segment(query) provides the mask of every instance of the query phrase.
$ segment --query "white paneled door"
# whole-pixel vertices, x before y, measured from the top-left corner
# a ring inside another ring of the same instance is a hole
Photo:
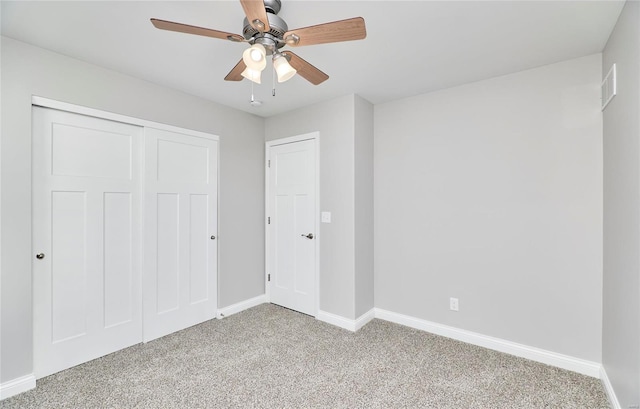
[[[215,317],[217,305],[217,177],[218,142],[212,139],[145,127],[145,219],[144,340],[148,341]]]
[[[33,250],[34,332],[34,371],[37,379],[142,341],[141,253],[141,166],[142,128],[121,123],[49,109],[33,107]]]
[[[317,282],[316,265],[318,232],[316,231],[318,210],[316,200],[316,139],[310,139],[295,142],[278,144],[275,140],[267,149],[269,163],[267,185],[267,203],[269,222],[267,229],[268,291],[271,302],[310,315],[316,316],[316,290]]]

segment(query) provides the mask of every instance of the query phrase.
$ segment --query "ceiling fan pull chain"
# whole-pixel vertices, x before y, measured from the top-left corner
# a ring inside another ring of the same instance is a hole
[[[276,93],[276,73],[275,69],[272,63],[272,96],[275,97]]]

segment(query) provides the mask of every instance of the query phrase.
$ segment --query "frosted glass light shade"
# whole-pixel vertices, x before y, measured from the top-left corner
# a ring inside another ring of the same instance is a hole
[[[275,58],[273,63],[276,71],[279,83],[285,82],[294,76],[297,72],[297,70],[293,68],[285,57],[282,56],[278,58]]]
[[[254,70],[248,67],[240,74],[244,77],[258,84],[261,84],[261,71],[257,70]]]
[[[254,44],[243,52],[243,61],[247,67],[257,71],[262,71],[266,66],[266,49],[260,44]]]

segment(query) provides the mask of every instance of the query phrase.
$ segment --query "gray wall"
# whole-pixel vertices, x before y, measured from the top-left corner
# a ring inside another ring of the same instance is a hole
[[[603,53],[603,76],[607,73],[613,63],[617,65],[618,94],[604,110],[604,249],[603,314],[603,353],[602,362],[622,408],[640,404],[640,99],[640,4],[636,1],[627,1]]]
[[[354,294],[355,290],[354,270],[355,266],[355,247],[354,238],[355,226],[354,203],[354,95],[348,95],[330,101],[312,105],[266,119],[265,132],[267,141],[318,131],[320,136],[320,210],[332,212],[332,222],[328,224],[321,223],[320,264],[320,310],[350,319],[355,318]]]
[[[437,92],[375,106],[374,190],[375,228],[375,304],[379,308],[595,362],[601,361],[602,283],[602,125],[600,107],[601,58],[598,54]],[[460,312],[449,311],[449,297],[459,297]]]
[[[219,305],[223,307],[264,293],[264,234],[262,221],[264,197],[264,123],[263,119],[172,90],[56,54],[3,37],[1,47],[2,146],[1,169],[2,202],[1,319],[0,381],[4,382],[32,373],[31,216],[31,96],[35,95],[135,117],[220,135],[219,282]]]
[[[373,190],[374,186],[373,163],[373,105],[359,96],[355,96],[355,136],[354,152],[355,156],[355,184],[354,188],[355,208],[355,316],[356,319],[374,308],[374,279],[373,252],[374,248],[373,237],[374,233],[373,214]]]

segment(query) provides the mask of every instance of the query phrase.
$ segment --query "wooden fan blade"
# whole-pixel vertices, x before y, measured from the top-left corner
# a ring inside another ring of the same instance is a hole
[[[297,72],[301,76],[313,84],[318,85],[323,82],[327,80],[329,76],[320,70],[303,59],[292,52],[288,50],[282,53],[289,57],[290,57],[289,63]]]
[[[205,36],[209,37],[229,40],[237,42],[245,41],[244,37],[238,34],[231,33],[205,28],[174,22],[152,18],[151,21],[156,28],[165,30]]]
[[[329,43],[364,39],[366,36],[365,20],[361,17],[354,18],[291,30],[285,33],[284,38],[288,45],[293,46],[300,46]]]
[[[269,22],[265,6],[263,0],[240,0],[241,3],[248,20],[252,27],[261,32],[268,32],[270,29]]]
[[[246,67],[246,65],[242,59],[236,64],[236,65],[227,75],[224,79],[224,80],[229,81],[240,81],[244,79],[241,74],[244,70]]]

